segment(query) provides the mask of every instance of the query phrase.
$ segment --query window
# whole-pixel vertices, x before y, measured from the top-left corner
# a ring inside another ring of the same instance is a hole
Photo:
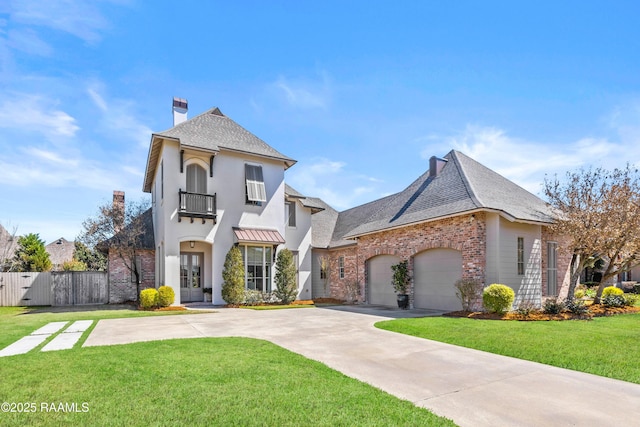
[[[245,288],[251,290],[256,290],[261,292],[270,293],[271,289],[272,252],[273,248],[270,246],[240,246],[245,267]]]
[[[285,204],[285,216],[286,224],[290,227],[296,227],[296,205],[295,201],[286,201]]]
[[[246,197],[246,203],[251,204],[261,205],[262,202],[266,202],[266,190],[265,188],[262,170],[262,166],[256,165],[245,164]]]
[[[558,292],[557,287],[557,242],[548,242],[547,245],[547,295],[552,296],[556,296]]]
[[[339,260],[339,277],[340,279],[344,279],[345,275],[344,268],[344,257],[340,256],[338,262]]]
[[[520,275],[524,275],[524,238],[518,236],[517,241],[517,274]]]
[[[206,170],[202,167],[196,164],[189,164],[186,169],[187,173],[186,182],[186,191],[192,193],[207,194],[207,181]]]

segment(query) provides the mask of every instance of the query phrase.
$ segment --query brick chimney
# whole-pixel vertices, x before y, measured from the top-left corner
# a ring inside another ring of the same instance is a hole
[[[446,165],[447,161],[446,159],[441,159],[435,156],[432,156],[429,161],[429,176],[431,177],[435,177],[439,175],[443,167]]]
[[[172,106],[173,114],[173,127],[187,120],[188,103],[186,99],[175,97],[173,99],[173,108]]]
[[[122,191],[113,191],[113,201],[114,225],[114,230],[116,233],[120,231],[124,223],[125,209],[125,193]]]

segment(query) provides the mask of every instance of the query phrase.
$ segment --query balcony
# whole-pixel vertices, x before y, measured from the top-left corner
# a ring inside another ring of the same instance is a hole
[[[183,217],[191,218],[191,222],[193,222],[195,218],[201,218],[203,224],[209,219],[213,220],[215,225],[217,216],[216,199],[216,194],[211,195],[205,194],[193,193],[179,190],[179,206],[178,211],[179,223]]]

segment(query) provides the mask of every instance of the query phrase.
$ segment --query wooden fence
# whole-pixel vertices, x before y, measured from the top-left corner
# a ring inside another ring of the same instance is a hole
[[[109,302],[108,276],[106,272],[49,272],[37,273],[0,273],[0,306],[33,306],[50,305],[57,306],[95,304],[105,304]]]

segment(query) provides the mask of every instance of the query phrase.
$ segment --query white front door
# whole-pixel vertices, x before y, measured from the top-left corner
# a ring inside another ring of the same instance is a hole
[[[201,253],[181,252],[180,259],[180,291],[181,302],[203,301],[202,283],[203,263],[203,254]]]

